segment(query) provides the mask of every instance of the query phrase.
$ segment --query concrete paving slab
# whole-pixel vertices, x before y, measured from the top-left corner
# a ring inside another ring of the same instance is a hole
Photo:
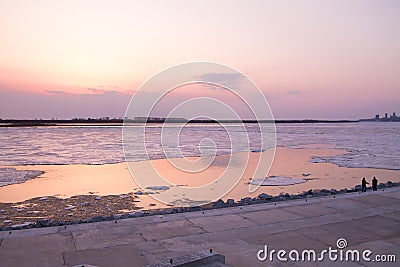
[[[247,207],[226,207],[228,208],[219,209],[215,209],[205,210],[198,212],[191,212],[181,213],[181,215],[185,218],[183,219],[199,218],[207,216],[218,216],[226,214],[239,214],[243,212],[246,208]]]
[[[391,243],[396,246],[400,247],[400,236],[396,236],[392,237],[384,239],[387,242]],[[400,255],[399,256],[400,258]]]
[[[108,266],[113,267],[117,266],[122,267],[127,266],[142,266],[146,264],[144,255],[140,253],[137,249],[135,245],[119,245],[110,247],[88,250],[81,250],[62,253],[65,261],[64,266],[73,266],[83,264],[88,264],[96,266],[106,267]]]
[[[399,200],[399,199],[382,195],[380,194],[369,194],[367,195],[363,195],[354,199],[354,201],[362,202],[363,203],[367,203],[374,206],[375,207],[390,205],[398,204]]]
[[[242,240],[239,239],[235,241],[228,243],[221,242],[220,244],[216,244],[219,252],[224,255],[231,255],[229,259],[225,258],[226,264],[233,266],[263,266],[263,263],[257,259],[257,248],[253,246]]]
[[[230,255],[229,259],[226,258],[226,264],[234,266],[257,266],[258,261],[256,256],[257,248],[234,236],[233,231],[228,234],[225,232],[217,232],[213,234],[208,233],[196,236],[180,237],[162,241],[162,243],[165,247],[169,247],[171,251],[163,257],[176,253],[183,254],[187,251],[197,251],[213,249],[213,252],[219,253],[225,255]]]
[[[255,211],[243,213],[240,216],[247,219],[252,221],[260,225],[264,224],[268,224],[289,220],[294,220],[302,218],[302,216],[292,213],[285,211],[282,209],[275,208],[267,211]]]
[[[337,210],[339,212],[344,212],[351,211],[359,209],[364,209],[372,207],[369,204],[360,202],[359,201],[355,201],[352,199],[331,199],[330,201],[326,201],[321,203],[321,206],[323,206]]]
[[[382,206],[378,208],[386,213],[392,213],[400,211],[400,205],[398,204],[394,204],[392,205]]]
[[[71,251],[75,250],[75,246],[71,234],[51,234],[49,235],[43,235],[29,236],[13,238],[9,238],[3,239],[1,248],[0,253],[0,258],[5,257],[17,257],[21,255],[21,251],[25,256],[45,254],[53,252],[66,251]]]
[[[141,226],[139,230],[138,230],[146,240],[158,240],[173,237],[185,235],[190,235],[203,233],[205,232],[202,228],[197,227],[187,220],[177,220],[179,221],[162,222],[157,224],[145,225]]]
[[[111,225],[114,224],[114,221],[102,221],[100,222],[86,223],[69,225],[56,227],[58,228],[60,233],[64,232],[68,232],[84,230],[98,229],[102,229],[107,228]],[[49,227],[52,228],[54,227]]]
[[[295,249],[301,250],[306,249],[319,249],[327,246],[328,244],[312,238],[296,230],[287,231],[271,234],[266,234],[260,233],[258,236],[250,238],[243,238],[243,240],[250,244],[255,245],[261,249],[266,245],[271,249],[277,250],[282,249],[288,250]]]
[[[337,210],[329,207],[327,207],[321,203],[312,203],[308,204],[281,208],[281,210],[285,211],[299,215],[303,217],[314,217],[324,215],[333,214],[338,212]]]
[[[231,229],[254,226],[257,224],[249,220],[244,218],[238,215],[234,214],[225,214],[225,215],[206,217],[189,219],[190,222],[197,227],[202,229],[207,232],[214,232],[230,230]]]
[[[45,267],[62,266],[64,265],[63,255],[59,253],[45,253],[33,255],[21,255],[21,251],[18,255],[11,256],[7,254],[6,255],[0,250],[0,267],[8,267],[13,266],[24,267],[41,266]]]
[[[344,238],[351,244],[356,245],[361,243],[375,240],[379,240],[380,237],[377,234],[359,229],[358,225],[349,220],[344,222],[334,223],[322,225],[318,227],[308,227],[298,230],[299,232],[304,234],[309,237],[331,245],[333,247],[336,245],[336,241],[340,238]]]
[[[150,240],[148,241],[140,242],[135,244],[136,247],[141,253],[144,257],[146,261],[146,264],[151,264],[159,261],[162,259],[171,257],[176,256],[180,256],[184,254],[186,252],[182,252],[182,254],[175,254],[171,251],[169,247],[164,244],[164,240],[154,241]],[[188,253],[193,252],[192,250]]]
[[[44,228],[38,228],[30,229],[30,231],[13,230],[7,231],[0,231],[0,238],[20,237],[27,236],[45,235],[48,234],[54,234],[59,232],[59,228],[57,227],[48,227]]]
[[[75,244],[77,250],[81,250],[98,248],[102,248],[114,245],[121,245],[135,243],[145,241],[141,233],[138,233],[137,226],[115,226],[111,225],[109,228],[101,229],[95,229],[91,230],[81,231],[72,232],[73,237]]]
[[[369,217],[356,220],[354,220],[350,223],[357,225],[358,229],[362,230],[366,232],[371,232],[375,234],[380,236],[382,238],[389,238],[395,236],[400,236],[400,226],[399,221],[395,220],[382,216],[373,216]]]
[[[398,199],[400,199],[400,197],[396,191],[391,191],[387,190],[384,195],[390,197]]]

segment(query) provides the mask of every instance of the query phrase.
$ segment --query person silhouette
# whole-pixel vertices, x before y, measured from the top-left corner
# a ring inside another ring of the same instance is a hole
[[[374,176],[372,180],[372,189],[373,191],[377,191],[377,189],[378,181],[376,177]]]
[[[369,184],[366,180],[365,177],[362,179],[362,192],[366,192],[367,190],[367,189],[366,185]]]

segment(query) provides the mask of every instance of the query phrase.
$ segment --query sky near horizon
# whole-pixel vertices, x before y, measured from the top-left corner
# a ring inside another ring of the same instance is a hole
[[[0,5],[0,118],[28,118],[123,117],[128,103],[133,93],[148,79],[164,69],[177,64],[194,61],[207,61],[225,64],[242,72],[255,82],[266,97],[276,119],[354,119],[395,112],[400,113],[400,1],[393,0],[277,1],[114,1],[1,0]],[[194,88],[190,94],[197,95]]]

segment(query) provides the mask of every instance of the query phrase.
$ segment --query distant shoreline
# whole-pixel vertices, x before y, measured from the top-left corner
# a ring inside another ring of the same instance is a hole
[[[358,120],[314,120],[310,119],[300,120],[235,120],[218,120],[220,121],[212,120],[171,120],[162,118],[156,119],[140,120],[126,119],[128,120],[118,119],[81,119],[59,120],[47,120],[42,119],[30,120],[22,120],[10,119],[0,120],[0,127],[19,127],[50,126],[66,126],[89,125],[100,125],[117,126],[121,126],[125,123],[185,123],[211,124],[218,123],[243,123],[247,124],[256,123],[274,123],[278,124],[285,123],[331,123],[354,123],[361,122]]]

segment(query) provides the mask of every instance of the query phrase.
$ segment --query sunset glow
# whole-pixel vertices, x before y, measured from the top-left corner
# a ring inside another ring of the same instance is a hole
[[[132,94],[141,84],[161,70],[181,63],[195,61],[207,61],[225,64],[243,72],[257,84],[266,96],[276,119],[356,119],[397,111],[400,98],[400,79],[398,73],[400,69],[400,36],[398,32],[400,24],[400,2],[388,0],[380,1],[253,1],[249,3],[245,1],[77,1],[19,1],[5,0],[0,2],[0,118],[64,118],[98,116],[121,117]]]

